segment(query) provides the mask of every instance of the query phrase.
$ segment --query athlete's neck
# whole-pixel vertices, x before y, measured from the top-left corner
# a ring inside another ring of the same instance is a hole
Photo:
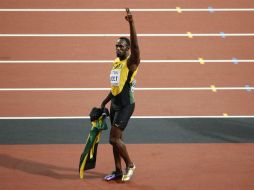
[[[118,57],[120,60],[121,61],[126,59],[129,55],[130,54],[126,54],[120,57]]]

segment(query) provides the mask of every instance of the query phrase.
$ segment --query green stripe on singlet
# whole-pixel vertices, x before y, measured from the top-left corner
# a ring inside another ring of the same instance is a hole
[[[130,89],[129,94],[130,100],[130,104],[133,104],[135,102],[134,95],[134,94]]]

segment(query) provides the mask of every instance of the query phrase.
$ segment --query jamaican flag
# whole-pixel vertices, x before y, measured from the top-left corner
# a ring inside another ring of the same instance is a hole
[[[89,134],[87,138],[85,147],[83,153],[81,154],[79,166],[79,172],[81,180],[84,176],[84,171],[87,170],[95,168],[96,162],[97,149],[100,139],[102,131],[102,130],[106,130],[108,129],[106,121],[106,117],[110,114],[106,108],[102,110],[103,109],[97,108],[93,108],[91,112],[90,111],[91,128]]]

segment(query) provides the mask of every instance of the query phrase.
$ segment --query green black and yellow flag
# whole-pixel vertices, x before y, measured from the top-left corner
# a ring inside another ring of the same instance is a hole
[[[106,117],[108,116],[108,110],[105,111],[107,112],[97,111],[101,109],[97,108],[93,108],[93,109],[90,114],[90,116],[92,126],[89,133],[84,150],[80,157],[79,170],[80,177],[81,179],[84,178],[84,171],[87,170],[95,168],[96,162],[97,149],[100,139],[102,131],[103,130],[107,130],[108,128],[106,121]],[[97,117],[91,116],[92,114],[93,116],[94,112],[99,112],[97,113]]]

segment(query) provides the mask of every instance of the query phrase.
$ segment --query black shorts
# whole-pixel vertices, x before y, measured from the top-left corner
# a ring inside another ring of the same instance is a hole
[[[124,130],[126,127],[130,118],[134,111],[135,107],[135,103],[119,108],[115,107],[111,105],[110,110],[110,117],[111,125],[120,128],[122,130]]]

